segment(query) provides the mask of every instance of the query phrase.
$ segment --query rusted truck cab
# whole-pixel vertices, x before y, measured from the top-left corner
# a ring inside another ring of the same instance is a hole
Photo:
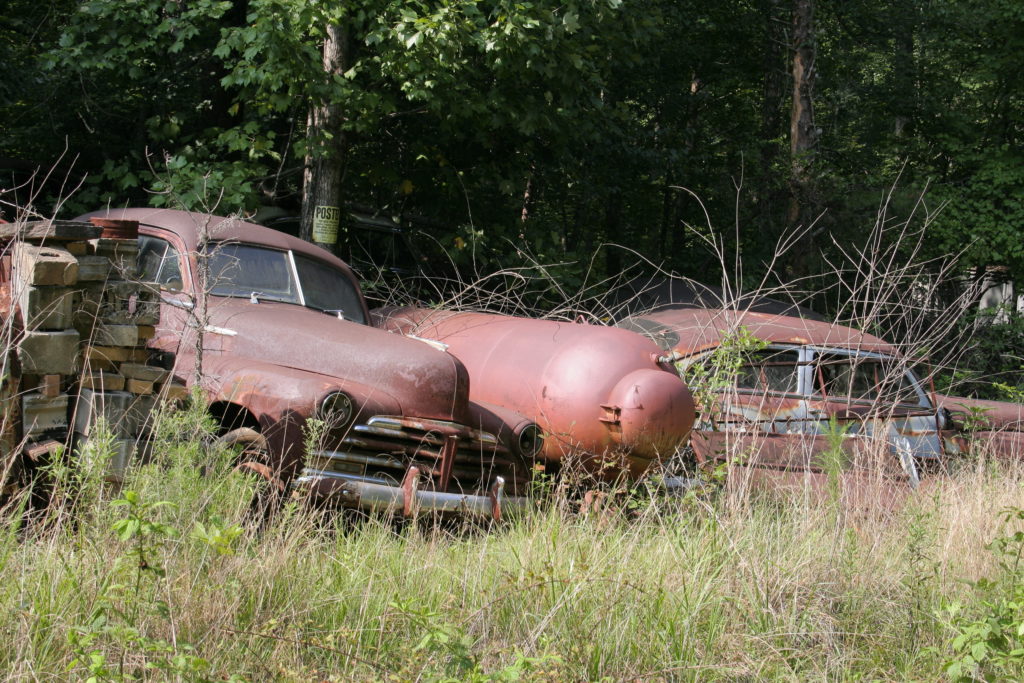
[[[263,471],[279,486],[298,485],[323,498],[348,507],[381,508],[409,515],[416,509],[474,512],[499,517],[503,506],[522,504],[533,460],[544,441],[537,425],[512,411],[471,401],[468,371],[455,357],[424,343],[372,328],[367,307],[352,272],[340,259],[302,240],[244,221],[181,211],[146,209],[101,211],[89,215],[139,222],[141,277],[160,285],[161,320],[150,348],[174,356],[174,373],[191,386],[198,385],[226,433],[257,433],[271,457]]]
[[[451,312],[409,307],[376,309],[372,312],[380,325],[395,332],[443,344],[468,367],[471,379],[470,391],[474,399],[503,405],[535,420],[548,435],[540,454],[551,469],[557,469],[567,458],[575,459],[591,474],[606,480],[625,475],[636,477],[648,471],[653,464],[669,459],[686,442],[696,414],[689,391],[667,364],[660,361],[658,346],[637,334],[605,326],[469,312]]]

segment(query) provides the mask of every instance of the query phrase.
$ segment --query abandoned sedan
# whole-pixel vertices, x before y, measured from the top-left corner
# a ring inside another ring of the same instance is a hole
[[[699,426],[692,441],[694,455],[699,463],[723,462],[746,465],[750,470],[771,471],[775,479],[827,470],[829,455],[838,456],[847,471],[855,464],[864,464],[916,486],[922,472],[940,464],[947,452],[948,416],[896,347],[879,338],[848,327],[799,318],[744,311],[672,308],[625,319],[618,325],[644,334],[658,343],[702,400]]]
[[[380,325],[390,330],[442,344],[468,367],[471,379],[470,394],[476,399],[502,405],[537,421],[548,437],[541,451],[549,472],[558,470],[567,458],[577,459],[588,472],[606,480],[625,474],[638,477],[655,463],[671,457],[686,442],[695,417],[692,398],[669,364],[659,361],[659,347],[639,335],[610,327],[480,313],[439,311],[416,308],[375,309]]]
[[[142,277],[160,285],[162,318],[150,347],[174,355],[174,374],[201,388],[227,439],[247,446],[242,465],[266,476],[280,491],[294,483],[345,507],[385,509],[408,515],[418,508],[448,511],[471,511],[499,518],[503,505],[522,504],[533,460],[544,443],[537,425],[510,410],[469,401],[469,376],[458,359],[429,345],[373,328],[357,281],[343,261],[309,243],[254,224],[202,214],[168,210],[132,209],[98,212],[90,215],[139,222],[139,269]],[[307,422],[312,417],[320,421],[316,445],[306,453]]]

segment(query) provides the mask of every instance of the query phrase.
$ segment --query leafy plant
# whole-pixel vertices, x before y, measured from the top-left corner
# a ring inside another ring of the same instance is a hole
[[[1024,568],[1020,565],[1024,553],[1024,532],[1018,529],[993,541],[988,547],[997,558],[999,572],[994,578],[983,578],[970,584],[981,595],[980,610],[973,613],[958,601],[947,605],[945,609],[955,635],[950,643],[953,655],[943,663],[947,676],[956,681],[986,681],[1019,680],[1024,676]],[[1003,512],[1004,525],[1024,523],[1024,508],[1010,508]]]
[[[418,606],[411,600],[390,602],[390,607],[409,620],[422,635],[412,650],[428,657],[423,671],[419,672],[418,679],[444,683],[476,683],[517,681],[547,665],[556,664],[560,661],[557,656],[528,657],[516,651],[512,664],[494,671],[485,670],[483,663],[474,650],[474,640],[460,627],[447,622],[443,615],[426,608]],[[430,670],[430,664],[437,659],[441,660],[440,670]]]
[[[168,540],[179,534],[175,528],[159,520],[156,511],[173,503],[165,501],[147,502],[134,490],[126,490],[121,498],[110,502],[111,507],[124,507],[127,513],[110,527],[119,541],[128,545],[126,552],[114,561],[108,582],[104,583],[87,624],[73,627],[67,635],[74,656],[67,667],[69,671],[85,669],[88,683],[135,680],[142,672],[153,670],[184,680],[206,682],[209,662],[196,654],[192,644],[176,639],[173,643],[150,634],[145,622],[152,617],[167,621],[171,619],[170,605],[159,597],[158,583],[166,577],[160,554]]]
[[[720,345],[710,352],[695,358],[689,358],[676,361],[676,366],[693,395],[701,421],[712,425],[720,410],[721,394],[734,388],[742,367],[749,359],[749,355],[767,348],[768,342],[753,335],[746,327],[741,326],[734,330],[730,331],[723,335]]]
[[[827,424],[823,429],[822,434],[826,439],[827,447],[814,455],[815,465],[826,474],[830,501],[837,510],[841,497],[841,474],[850,465],[850,456],[844,448],[844,442],[853,426],[852,422],[841,423],[835,415],[831,415]]]

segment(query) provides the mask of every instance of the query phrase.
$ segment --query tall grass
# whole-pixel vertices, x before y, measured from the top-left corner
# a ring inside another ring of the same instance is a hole
[[[244,680],[728,680],[937,679],[952,635],[944,626],[943,605],[958,600],[969,613],[980,605],[963,581],[998,571],[986,543],[999,535],[999,510],[1024,506],[1021,472],[971,462],[957,475],[924,487],[885,511],[860,508],[840,516],[820,496],[734,498],[726,491],[701,499],[661,499],[627,493],[597,514],[572,516],[549,504],[494,528],[351,518],[292,504],[262,534],[245,530],[249,481],[228,468],[230,456],[204,445],[202,416],[190,412],[161,416],[152,463],[134,468],[121,488],[103,482],[100,470],[82,476],[53,503],[68,512],[22,526],[12,509],[0,540],[0,667],[11,680],[121,679]]]

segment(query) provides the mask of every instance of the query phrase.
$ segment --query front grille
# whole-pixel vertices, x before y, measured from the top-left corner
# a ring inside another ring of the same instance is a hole
[[[374,416],[365,422],[357,424],[328,440],[330,447],[308,454],[303,476],[316,477],[333,477],[399,486],[410,465],[416,465],[424,477],[423,488],[468,493],[485,493],[496,477],[504,477],[509,494],[525,490],[529,475],[529,469],[523,459],[503,445],[493,434],[451,422],[389,416]]]

